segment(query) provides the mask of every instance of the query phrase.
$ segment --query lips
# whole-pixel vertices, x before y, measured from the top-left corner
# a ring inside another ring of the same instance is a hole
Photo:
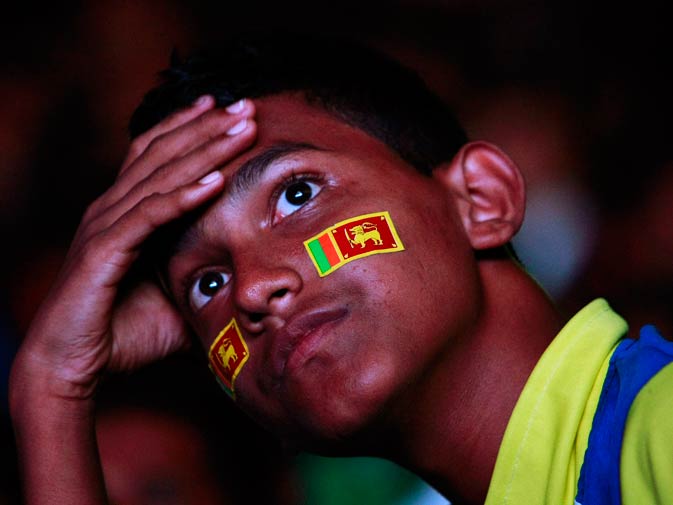
[[[290,318],[284,326],[276,331],[272,337],[272,365],[274,380],[280,380],[297,369],[318,351],[324,338],[348,313],[347,308],[321,309],[299,314]]]

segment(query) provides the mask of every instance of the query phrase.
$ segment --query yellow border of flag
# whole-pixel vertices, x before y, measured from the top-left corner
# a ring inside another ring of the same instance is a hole
[[[220,384],[231,397],[235,400],[235,395],[234,384],[237,377],[245,364],[249,358],[250,353],[247,344],[240,331],[234,317],[232,319],[220,332],[211,345],[208,352],[209,363],[209,367],[211,371],[215,376]],[[245,354],[239,363],[231,378],[231,387],[224,384],[222,379],[212,363],[213,357],[213,350],[219,342],[228,332],[231,327],[233,327],[240,340],[245,351]]]
[[[376,254],[403,251],[405,248],[395,228],[391,217],[388,211],[381,211],[383,212],[370,213],[349,218],[341,221],[325,229],[303,242],[310,258],[320,277],[325,277],[342,266],[352,261]],[[395,241],[395,247],[390,247],[374,250],[345,259],[332,234],[336,229],[353,221],[363,219],[383,216],[386,221],[391,234]],[[339,263],[332,266],[326,271],[322,272],[309,246],[311,242],[317,240],[327,233],[334,248],[340,259]]]

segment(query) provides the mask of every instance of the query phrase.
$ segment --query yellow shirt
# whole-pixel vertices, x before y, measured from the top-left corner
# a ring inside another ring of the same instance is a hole
[[[570,320],[546,350],[529,378],[510,419],[501,445],[485,505],[504,504],[573,504],[595,414],[612,355],[628,329],[624,320],[612,311],[605,300],[599,299],[591,303]],[[652,403],[659,403],[665,395],[665,408],[661,406],[662,415],[673,411],[673,394],[665,394],[665,389],[656,384],[672,384],[670,376],[673,370],[670,365],[643,389],[635,401],[627,424],[623,447],[623,453],[630,463],[624,465],[622,471],[639,475],[638,485],[627,485],[628,491],[623,494],[624,503],[663,503],[655,500],[640,501],[647,489],[657,493],[668,493],[651,484],[659,475],[639,470],[642,463],[652,457],[652,450],[642,449],[643,444],[632,442],[640,437],[640,427],[646,425],[652,410]],[[657,434],[648,438],[655,448],[665,447],[673,449],[670,443],[672,430],[655,430]],[[668,467],[660,466],[672,479],[670,454]],[[633,481],[633,475],[628,475],[622,484]],[[661,416],[656,417],[665,423]]]

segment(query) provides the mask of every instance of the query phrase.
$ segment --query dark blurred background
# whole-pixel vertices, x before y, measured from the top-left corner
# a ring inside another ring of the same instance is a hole
[[[296,28],[303,31],[351,36],[391,54],[418,71],[437,93],[455,109],[471,137],[489,140],[503,148],[522,168],[528,183],[528,215],[515,244],[524,263],[568,315],[599,295],[604,297],[629,320],[633,332],[647,322],[656,324],[665,335],[673,335],[673,158],[671,151],[671,17],[665,14],[663,2],[644,1],[633,3],[570,1],[483,0],[357,1],[325,2],[291,1],[268,3],[195,0],[103,1],[67,1],[45,5],[31,1],[4,6],[0,15],[3,55],[0,62],[0,221],[7,241],[0,270],[1,457],[7,470],[0,479],[0,504],[18,502],[13,446],[6,408],[6,379],[11,359],[34,312],[53,279],[84,208],[110,184],[126,151],[126,122],[145,91],[154,84],[174,48],[185,53],[227,34],[253,29]],[[395,468],[361,460],[333,464],[317,458],[278,456],[279,465],[289,465],[280,475],[284,503],[432,503],[414,479]],[[366,496],[361,480],[383,482],[377,495]],[[220,414],[226,427],[233,413]]]

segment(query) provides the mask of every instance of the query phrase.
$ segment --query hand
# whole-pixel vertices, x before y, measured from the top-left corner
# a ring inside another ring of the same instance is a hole
[[[123,296],[118,289],[137,259],[144,242],[156,229],[198,207],[219,194],[224,186],[223,176],[216,168],[231,160],[251,145],[255,137],[254,108],[250,99],[226,109],[215,109],[213,97],[204,97],[189,108],[174,114],[134,141],[114,185],[88,208],[79,227],[62,269],[50,293],[37,313],[15,362],[13,382],[21,382],[38,373],[42,384],[48,384],[52,394],[68,398],[87,398],[92,394],[104,370],[128,370],[162,357],[189,344],[185,323],[156,285],[145,279]]]

